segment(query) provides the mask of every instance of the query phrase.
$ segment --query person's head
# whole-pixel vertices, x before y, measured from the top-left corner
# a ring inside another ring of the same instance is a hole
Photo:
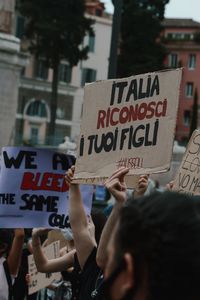
[[[107,299],[117,300],[121,299],[138,300],[195,300],[200,299],[200,286],[199,282],[200,274],[200,197],[191,197],[181,194],[166,192],[153,194],[145,198],[130,202],[127,206],[123,207],[120,214],[119,221],[115,229],[108,247],[108,259],[105,274],[108,295]]]
[[[0,257],[9,252],[12,242],[13,236],[13,231],[10,229],[0,229]]]
[[[100,240],[101,234],[102,232],[107,219],[105,215],[102,210],[96,208],[92,208],[91,213],[92,220],[94,224],[95,230],[95,239],[98,246]]]

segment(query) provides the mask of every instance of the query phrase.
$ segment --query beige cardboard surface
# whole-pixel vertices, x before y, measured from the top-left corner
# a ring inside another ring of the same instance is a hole
[[[118,167],[125,166],[130,168],[130,175],[143,174],[149,174],[162,171],[166,171],[170,168],[178,104],[182,69],[176,69],[167,71],[145,74],[122,79],[110,80],[96,82],[85,86],[83,113],[76,165],[75,179],[82,183],[86,178],[105,177],[109,177]]]
[[[173,190],[180,192],[182,192],[194,195],[200,195],[200,130],[195,130],[193,133],[191,138],[189,142],[177,175],[174,182]]]
[[[73,180],[73,183],[88,184],[100,185],[104,185],[104,183],[108,177],[96,177],[92,178],[87,178],[77,179]],[[125,176],[125,181],[128,188],[136,188],[139,180],[140,175],[131,175],[129,176]]]
[[[49,245],[56,241],[59,241],[60,243],[60,249],[61,249],[66,246],[67,246],[67,241],[60,230],[52,230],[48,232],[48,239],[47,244]]]
[[[61,277],[61,273],[60,272],[54,273],[42,273],[38,272],[34,261],[33,255],[29,255],[28,258],[28,268],[30,276],[30,283],[28,287],[28,293],[29,295],[34,293],[46,287],[51,284],[54,280],[58,281]],[[45,256],[49,259],[51,259],[59,257],[60,243],[58,240],[50,245],[44,248],[43,249]]]

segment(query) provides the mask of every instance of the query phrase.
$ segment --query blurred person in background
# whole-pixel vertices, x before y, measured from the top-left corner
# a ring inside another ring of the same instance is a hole
[[[12,229],[0,229],[0,300],[11,300],[13,296],[13,289],[14,279],[17,277],[19,268],[21,263],[21,259],[24,240],[24,229],[14,229],[14,235]]]

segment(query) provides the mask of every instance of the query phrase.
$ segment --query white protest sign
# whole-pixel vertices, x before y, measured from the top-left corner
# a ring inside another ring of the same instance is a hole
[[[140,174],[147,174],[166,171],[170,168],[179,97],[180,84],[182,72],[182,69],[144,74],[128,78],[96,82],[85,86],[83,113],[80,138],[78,146],[78,155],[76,163],[76,171],[75,178],[77,182],[91,178],[108,177],[118,168],[122,166],[129,167],[130,170],[129,175]]]
[[[195,130],[192,135],[189,142],[185,153],[181,164],[173,185],[173,190],[186,193],[193,195],[200,195],[200,130]]]
[[[28,258],[28,270],[30,277],[30,282],[28,288],[28,293],[29,295],[34,293],[50,285],[53,281],[57,281],[61,279],[61,274],[60,272],[52,273],[41,273],[37,271],[37,267],[36,267],[33,255],[29,255]],[[54,259],[59,257],[60,243],[61,242],[57,241],[42,249],[47,259]]]
[[[64,228],[69,226],[68,209],[68,186],[65,182],[64,175],[66,171],[75,161],[74,157],[72,156],[43,149],[38,149],[25,147],[21,148],[15,147],[4,147],[2,153],[0,179],[0,228],[18,228],[47,227]],[[89,214],[91,208],[93,192],[93,186],[82,186],[81,189],[84,206],[87,214]]]

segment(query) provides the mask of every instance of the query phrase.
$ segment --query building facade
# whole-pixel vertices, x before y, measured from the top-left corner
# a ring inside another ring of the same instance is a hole
[[[165,61],[165,67],[172,68],[183,67],[183,75],[180,93],[179,105],[175,138],[182,143],[187,143],[190,131],[190,127],[192,116],[192,109],[193,109],[195,90],[198,96],[198,102],[200,105],[200,23],[196,22],[191,19],[165,19],[163,23],[164,29],[162,38],[167,49],[168,54]],[[200,118],[199,123],[200,125]]]
[[[54,142],[55,146],[63,142],[65,136],[69,136],[72,140],[76,140],[79,134],[84,92],[84,83],[107,79],[112,25],[112,20],[111,16],[104,13],[104,7],[100,1],[86,1],[88,13],[86,17],[94,19],[94,36],[86,36],[84,40],[84,44],[89,46],[88,60],[80,61],[79,64],[71,69],[66,61],[62,61],[59,68],[58,106],[56,113],[55,136]],[[47,130],[50,119],[50,103],[52,75],[52,70],[46,68],[43,59],[37,59],[30,55],[30,62],[26,68],[22,71],[19,89],[19,93],[18,106],[16,118],[15,135],[15,144],[18,145],[26,144],[35,146],[48,144]],[[14,29],[17,37],[23,38],[24,19],[20,16],[16,14],[16,25]],[[22,39],[22,50],[27,41]]]
[[[65,136],[69,136],[72,140],[76,140],[79,134],[84,92],[83,88],[85,83],[94,81],[107,79],[112,26],[112,20],[111,16],[104,13],[104,5],[98,0],[93,1],[87,0],[87,17],[94,19],[94,28],[95,36],[86,36],[84,40],[84,44],[89,46],[89,56],[87,60],[79,62],[78,66],[71,68],[65,60],[60,64],[58,98],[58,106],[56,114],[55,135],[55,145],[62,143]],[[195,91],[197,92],[199,102],[200,104],[200,24],[191,19],[165,19],[163,23],[164,28],[162,37],[168,53],[165,62],[166,68],[172,68],[183,67],[183,76],[181,88],[176,130],[175,138],[182,143],[188,142]],[[48,144],[47,130],[50,119],[50,102],[51,92],[52,70],[46,68],[42,59],[36,59],[30,55],[30,61],[27,67],[22,71],[20,82],[18,104],[15,128],[15,145],[27,144],[34,145],[43,145]],[[17,37],[22,38],[23,34],[24,21],[21,16],[16,15],[16,25],[13,29]]]

